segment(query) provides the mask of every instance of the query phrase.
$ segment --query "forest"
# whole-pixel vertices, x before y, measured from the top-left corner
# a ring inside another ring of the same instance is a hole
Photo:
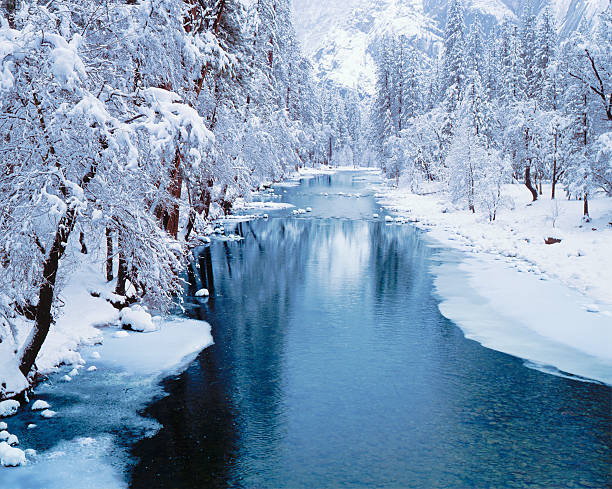
[[[560,38],[550,5],[536,15],[528,2],[522,10],[518,23],[507,19],[484,35],[478,13],[467,26],[460,0],[450,0],[441,56],[427,63],[406,36],[382,38],[376,48],[377,78],[376,93],[370,117],[370,136],[383,172],[390,178],[398,179],[403,174],[414,191],[425,181],[445,181],[451,200],[474,212],[483,212],[493,221],[503,200],[501,184],[520,181],[528,188],[534,201],[542,197],[542,181],[552,184],[550,198],[582,199],[584,220],[589,220],[588,196],[601,192],[612,196],[612,11],[609,6],[600,16],[596,30],[585,20],[568,38]]]
[[[336,87],[321,88],[314,83],[310,61],[304,58],[295,37],[289,0],[258,0],[247,5],[239,0],[52,1],[4,0],[0,42],[2,60],[0,100],[1,107],[0,242],[0,339],[4,355],[16,354],[22,374],[28,377],[58,309],[58,294],[70,271],[72,241],[80,254],[106,247],[106,280],[113,280],[113,261],[116,269],[116,295],[126,296],[126,290],[157,311],[166,311],[181,288],[184,244],[199,233],[211,219],[230,212],[233,200],[267,181],[276,181],[299,167],[331,163],[359,121],[357,103],[346,106]],[[17,322],[33,322],[30,335],[19,348]],[[0,398],[13,391],[4,385]]]

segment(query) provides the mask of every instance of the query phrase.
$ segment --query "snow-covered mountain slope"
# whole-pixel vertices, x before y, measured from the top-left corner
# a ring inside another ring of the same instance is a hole
[[[324,4],[317,1],[295,0],[294,5],[298,35],[306,52],[314,61],[317,74],[321,80],[330,80],[351,87],[371,92],[374,84],[374,64],[371,51],[372,42],[378,37],[388,33],[407,36],[424,52],[431,53],[442,38],[438,22],[425,14],[423,0],[350,0],[345,4]]]
[[[296,30],[305,52],[313,60],[317,75],[323,81],[328,80],[367,92],[373,92],[375,74],[371,48],[374,39],[386,33],[408,36],[425,55],[432,55],[439,46],[446,18],[447,0],[293,0]],[[551,0],[550,5],[555,14],[561,35],[565,36],[577,28],[582,18],[591,21],[606,8],[611,0]],[[479,13],[485,30],[501,22],[508,17],[516,22],[523,8],[524,0],[464,0],[466,22],[470,22],[475,13]],[[529,5],[538,13],[546,4],[546,0],[531,0]]]

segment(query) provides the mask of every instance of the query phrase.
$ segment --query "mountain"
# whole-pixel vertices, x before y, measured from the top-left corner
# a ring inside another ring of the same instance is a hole
[[[294,0],[293,4],[297,34],[305,53],[313,62],[318,78],[323,81],[330,81],[368,93],[372,93],[375,79],[375,67],[372,56],[373,41],[379,36],[388,33],[407,36],[427,56],[433,56],[440,47],[445,23],[447,2],[443,0]],[[564,37],[577,28],[583,18],[590,22],[609,5],[610,0],[532,0],[529,5],[538,13],[548,2],[555,15],[560,34]],[[508,17],[516,22],[524,6],[524,0],[464,0],[466,23],[470,22],[476,12],[480,15],[484,29],[488,30]]]

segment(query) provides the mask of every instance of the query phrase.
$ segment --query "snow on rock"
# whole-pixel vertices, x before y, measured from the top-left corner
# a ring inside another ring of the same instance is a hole
[[[8,467],[13,467],[21,465],[25,463],[26,459],[25,452],[20,449],[12,447],[6,442],[2,441],[0,444],[0,462],[3,466]]]
[[[97,370],[97,367],[93,365],[87,368],[88,373],[89,372],[92,372]]]
[[[43,418],[51,418],[55,416],[58,413],[54,411],[49,409],[45,409],[40,413]]]
[[[125,329],[141,332],[149,332],[154,331],[158,328],[154,324],[151,316],[142,306],[135,304],[130,307],[122,308],[120,315],[120,324]]]
[[[77,376],[79,373],[77,368],[73,368],[69,373],[68,375],[72,377]]]
[[[33,411],[42,410],[50,408],[50,404],[43,400],[38,399],[40,400],[37,400],[32,404],[31,409]]]
[[[33,429],[37,427],[37,425],[33,423],[31,423],[27,425],[27,428],[28,430]]]
[[[126,331],[115,331],[112,336],[115,338],[126,338],[130,336],[128,332]]]
[[[29,386],[27,381],[19,369],[14,350],[15,348],[9,344],[9,341],[0,342],[0,398],[4,392],[5,397],[17,394],[25,390]]]
[[[386,215],[385,218],[385,222],[393,222],[394,220],[394,218],[388,215]]]
[[[11,446],[18,445],[19,443],[18,437],[16,435],[12,434],[10,434],[7,439],[6,442]]]
[[[209,292],[208,289],[204,288],[199,290],[195,293],[196,298],[197,297],[207,297],[209,296]]]
[[[3,401],[0,401],[0,417],[8,417],[16,414],[20,406],[19,402],[15,400],[7,400]]]
[[[72,377],[68,376],[70,375],[65,375],[63,376],[62,376],[60,380],[65,382],[69,382],[72,381]]]
[[[307,207],[306,210],[306,212],[310,213],[311,211],[312,213],[312,209],[311,207]]]
[[[5,441],[9,439],[10,434],[8,431],[4,430],[2,431],[0,431],[0,441]]]
[[[100,359],[101,357],[99,352],[95,351],[93,353],[92,351],[91,358],[96,359]]]
[[[371,216],[376,219],[377,218],[379,218],[379,214],[375,213]]]
[[[5,430],[9,427],[8,426],[6,422],[0,422],[0,430]]]

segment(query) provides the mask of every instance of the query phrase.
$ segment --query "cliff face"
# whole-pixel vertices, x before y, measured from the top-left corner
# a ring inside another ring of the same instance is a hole
[[[447,0],[347,0],[340,2],[325,0],[294,0],[295,22],[298,36],[305,52],[313,61],[317,75],[322,80],[328,80],[357,89],[362,92],[371,93],[374,85],[374,65],[372,57],[372,44],[377,37],[386,33],[393,33],[409,37],[425,56],[433,56],[440,46],[446,18]],[[592,24],[598,14],[606,8],[610,0],[551,0],[549,4],[556,17],[560,35],[564,37],[577,28],[583,18]],[[517,22],[525,0],[464,0],[466,23],[470,23],[476,12],[480,16],[485,32],[501,22],[507,17]],[[530,5],[537,14],[546,4],[546,0],[531,0]]]

